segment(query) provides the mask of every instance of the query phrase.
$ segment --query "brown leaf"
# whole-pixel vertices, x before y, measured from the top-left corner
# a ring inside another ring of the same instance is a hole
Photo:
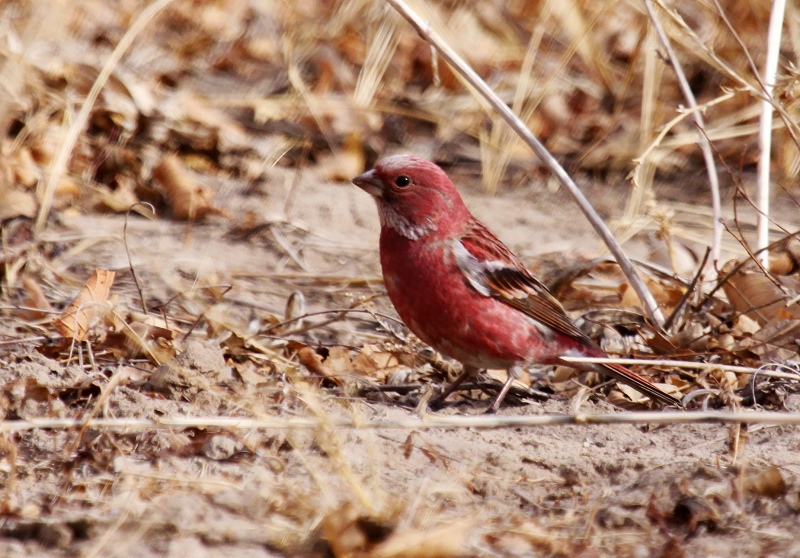
[[[32,320],[43,319],[49,315],[53,310],[42,289],[38,282],[32,276],[25,276],[22,280],[22,284],[26,294],[25,298],[22,301],[21,306],[27,307],[19,310],[18,315],[21,319]]]
[[[714,528],[720,520],[720,514],[713,502],[708,499],[697,496],[681,498],[676,504],[672,514],[672,520],[679,524],[687,524],[689,533],[693,534],[701,524],[706,524],[709,528]]]
[[[173,342],[176,333],[169,328],[167,323],[164,319],[131,312],[127,322],[115,316],[112,319],[115,332],[107,335],[104,345],[118,356],[128,358],[138,358],[145,356],[153,363],[159,365],[172,360],[176,354],[176,349]]]
[[[365,164],[365,156],[361,136],[351,132],[347,137],[344,142],[342,149],[320,156],[319,161],[319,168],[325,178],[331,181],[348,181],[354,176],[363,171]]]
[[[475,526],[474,520],[468,519],[447,524],[437,528],[422,530],[411,529],[394,532],[383,542],[375,546],[369,555],[374,558],[453,558],[469,555],[469,542]]]
[[[193,221],[200,220],[211,214],[223,214],[221,210],[212,205],[208,192],[196,184],[194,180],[186,170],[178,157],[174,155],[164,156],[153,171],[154,178],[166,189],[166,196],[175,218]]]
[[[38,205],[32,192],[13,189],[8,189],[0,194],[0,222],[19,217],[33,218],[36,214]]]
[[[793,237],[781,245],[770,251],[769,269],[771,273],[778,275],[785,275],[796,274],[800,268],[800,239]]]
[[[729,301],[735,310],[756,320],[762,326],[777,319],[800,319],[800,309],[797,305],[787,306],[787,302],[800,290],[800,283],[796,278],[784,277],[770,278],[760,271],[741,269],[729,278],[723,285],[723,289]],[[723,273],[737,263],[729,261],[723,268]]]
[[[797,357],[800,346],[800,320],[779,320],[766,325],[751,337],[742,339],[738,347],[745,348],[759,356],[765,361],[775,361],[782,362]]]
[[[787,492],[788,485],[781,472],[776,466],[770,466],[758,473],[747,476],[739,480],[739,488],[746,494],[765,497],[775,499]]]
[[[337,385],[342,386],[342,380],[324,365],[322,357],[311,347],[302,343],[294,341],[287,342],[287,351],[290,357],[295,354],[299,362],[313,374],[329,380]]]
[[[106,309],[98,307],[107,301],[115,276],[115,272],[97,268],[77,296],[61,315],[54,322],[54,326],[64,337],[73,338],[77,341],[83,341],[96,317]]]
[[[392,531],[393,527],[371,517],[363,511],[354,503],[348,502],[327,515],[322,521],[322,532],[333,556],[338,557],[363,556],[370,546],[384,539]]]
[[[15,183],[20,184],[28,188],[33,187],[42,175],[34,160],[30,150],[22,147],[13,159],[11,164],[13,171]]]
[[[352,360],[350,354],[350,350],[344,347],[338,346],[333,346],[328,349],[328,355],[324,360],[324,365],[327,370],[338,375],[350,374],[352,370]]]

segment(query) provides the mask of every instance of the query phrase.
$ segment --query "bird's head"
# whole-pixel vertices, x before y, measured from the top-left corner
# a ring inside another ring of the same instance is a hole
[[[364,173],[353,179],[353,183],[374,197],[377,203],[382,226],[393,229],[403,236],[415,240],[435,231],[444,235],[452,228],[466,221],[470,214],[455,186],[445,172],[434,163],[418,157],[407,155],[397,155],[380,160],[375,168]]]

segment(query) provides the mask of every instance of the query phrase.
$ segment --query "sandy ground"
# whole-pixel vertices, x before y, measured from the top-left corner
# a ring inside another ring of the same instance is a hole
[[[611,556],[800,556],[797,526],[800,509],[800,432],[791,427],[734,428],[712,424],[650,428],[627,425],[465,430],[231,430],[204,427],[181,430],[35,430],[3,435],[4,518],[0,532],[2,556]],[[150,302],[183,293],[182,309],[213,314],[215,322],[243,328],[282,312],[290,292],[302,291],[309,312],[345,306],[359,297],[382,293],[376,256],[377,220],[370,198],[349,184],[326,184],[309,173],[295,190],[245,197],[233,186],[220,187],[217,199],[231,214],[255,208],[275,223],[269,231],[245,239],[232,233],[224,219],[193,225],[134,217],[129,223],[127,241],[140,284]],[[94,409],[99,417],[219,416],[396,418],[414,414],[413,403],[360,396],[309,379],[303,368],[292,374],[262,358],[258,366],[242,365],[227,334],[204,325],[179,344],[183,352],[170,366],[156,369],[143,360],[121,362],[100,354],[101,368],[44,356],[23,343],[6,353],[4,377],[6,413],[23,419],[41,416],[74,416],[77,409]],[[547,252],[560,252],[569,261],[599,253],[587,224],[563,198],[535,184],[489,198],[467,183],[467,203],[515,249],[531,260]],[[52,229],[53,238],[77,237],[84,248],[60,255],[56,270],[80,276],[99,266],[117,270],[117,307],[135,309],[138,299],[123,246],[123,218],[66,214]],[[387,336],[369,315],[300,334],[304,342],[360,347],[369,337],[386,343]],[[558,392],[546,401],[503,407],[501,415],[573,412],[578,402]],[[194,293],[215,284],[232,286],[223,301],[214,303]],[[486,401],[447,408],[447,414],[483,413]],[[605,401],[580,403],[584,412],[619,412]],[[392,312],[384,297],[376,308]],[[599,200],[613,206],[614,194]]]

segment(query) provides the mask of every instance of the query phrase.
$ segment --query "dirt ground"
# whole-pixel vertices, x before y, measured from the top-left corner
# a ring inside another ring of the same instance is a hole
[[[323,556],[358,549],[371,555],[474,556],[601,556],[616,553],[627,556],[800,556],[796,527],[800,510],[800,433],[792,427],[754,427],[740,430],[718,425],[675,425],[653,428],[623,425],[436,431],[322,429],[317,432],[282,430],[227,431],[217,428],[148,431],[36,430],[6,436],[4,501],[7,508],[0,547],[3,556]],[[246,323],[273,307],[277,312],[293,290],[304,294],[310,312],[344,306],[355,297],[382,293],[376,256],[377,220],[371,199],[351,185],[323,182],[309,175],[302,180],[285,226],[304,231],[295,243],[297,262],[265,238],[233,239],[223,221],[189,225],[162,220],[132,219],[126,239],[143,293],[150,301],[214,284],[232,286],[224,302],[214,305],[215,322]],[[102,417],[215,416],[345,416],[372,419],[414,415],[412,402],[346,395],[334,387],[313,387],[306,375],[291,378],[267,367],[231,367],[232,343],[208,330],[195,332],[170,370],[148,371],[147,363],[109,363],[99,369],[49,358],[23,345],[9,354],[5,370],[6,404],[21,417],[70,416],[76,402],[92,409],[112,377],[125,375],[98,411]],[[591,236],[581,218],[569,219],[570,229],[543,208],[559,198],[542,191],[543,203],[520,202],[538,187],[529,190],[489,197],[466,188],[468,202],[512,246],[530,254],[541,246],[586,251]],[[64,257],[61,265],[75,273],[98,264],[118,272],[118,307],[134,308],[137,298],[123,244],[123,217],[64,216],[57,236],[82,239],[88,248]],[[357,346],[381,328],[368,316],[312,330],[317,343]],[[556,393],[549,400],[502,408],[500,414],[564,413],[574,410],[577,401]],[[489,403],[449,407],[444,413],[482,413]],[[229,210],[253,200],[228,191],[223,204]],[[606,402],[583,402],[583,412],[614,412]],[[285,206],[279,194],[263,201],[266,209]],[[788,488],[773,492],[775,467]],[[377,306],[391,312],[384,299]],[[798,395],[789,402],[799,409]]]
[[[409,152],[440,161],[455,179],[470,209],[546,281],[560,276],[565,305],[577,316],[605,307],[609,342],[622,353],[656,353],[632,333],[644,320],[612,266],[595,265],[584,275],[563,272],[608,253],[582,214],[524,147],[494,131],[502,128],[444,67],[436,76],[428,45],[375,2],[175,2],[153,17],[111,74],[52,187],[46,186],[68,134],[104,63],[143,11],[138,1],[83,0],[70,3],[0,2],[0,23],[8,32],[0,67],[10,101],[0,103],[3,130],[0,199],[3,243],[0,408],[0,556],[85,557],[347,557],[560,556],[569,557],[800,556],[800,429],[791,426],[694,424],[425,429],[335,427],[332,420],[386,421],[428,413],[420,402],[453,379],[459,368],[420,343],[399,323],[382,286],[377,250],[379,224],[373,201],[348,181],[381,155]],[[514,92],[541,103],[528,122],[567,166],[634,259],[651,264],[649,285],[673,309],[689,282],[711,236],[705,173],[692,139],[659,153],[658,181],[635,190],[626,176],[643,148],[639,119],[645,50],[637,48],[644,15],[626,2],[610,4],[611,18],[592,2],[574,4],[587,20],[607,59],[594,59],[560,15],[532,14],[530,3],[446,3],[435,4],[459,49],[511,99]],[[799,324],[795,305],[773,322],[744,319],[720,292],[713,305],[698,305],[674,336],[684,341],[670,357],[756,366],[780,356],[789,373],[797,359],[796,337],[756,337],[769,327]],[[594,376],[535,368],[527,385],[514,387],[498,416],[623,412],[642,408],[629,394]],[[746,376],[652,367],[653,379],[669,387],[702,394],[712,408],[800,412],[800,381]],[[726,224],[722,261],[746,255],[736,235],[752,238],[753,213],[735,187],[753,183],[752,136],[714,142],[721,161]],[[462,416],[485,414],[504,374],[492,370],[436,414]],[[92,321],[65,334],[70,306],[97,268],[113,272],[108,293],[95,288],[80,308],[91,309]],[[800,226],[791,179],[779,174],[773,239]],[[697,61],[686,60],[693,86],[705,102],[730,83]],[[665,81],[653,119],[666,122],[682,102],[675,83]],[[540,30],[543,51],[534,65],[531,90],[516,76]],[[786,249],[787,269],[779,277],[787,300],[797,294],[798,255]],[[213,417],[276,420],[283,426],[267,428],[208,426]],[[196,418],[188,427],[133,427],[126,419]],[[741,94],[707,112],[710,123],[754,102]],[[362,68],[380,67],[381,33],[391,37],[386,74],[362,80]],[[739,44],[720,34],[714,47],[721,57]],[[791,148],[778,152],[775,167],[790,167]],[[561,44],[573,45],[576,60],[561,61]],[[292,427],[296,418],[315,418],[316,428]],[[46,428],[36,420],[75,420]],[[633,217],[630,200],[646,192]],[[764,21],[765,8],[753,1],[751,8]],[[105,425],[86,427],[86,419],[104,419]],[[702,29],[705,11],[691,23]]]

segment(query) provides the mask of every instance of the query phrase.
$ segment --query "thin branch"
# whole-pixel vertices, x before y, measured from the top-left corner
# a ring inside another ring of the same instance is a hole
[[[123,242],[125,249],[129,267],[135,286],[139,295],[144,315],[148,315],[147,305],[144,294],[136,274],[133,264],[128,243],[127,234],[129,216],[134,207],[141,205],[149,208],[154,217],[157,214],[154,206],[148,202],[143,202],[139,201],[131,205],[126,212],[123,229]]]
[[[436,49],[439,53],[462,77],[479,94],[498,112],[509,125],[530,147],[573,197],[582,211],[614,256],[623,272],[641,301],[650,320],[660,328],[664,325],[664,317],[653,296],[637,273],[608,228],[567,172],[547,150],[526,125],[484,80],[432,29],[430,24],[418,15],[402,0],[385,0],[411,24],[422,37]]]
[[[800,380],[800,373],[790,373],[767,370],[761,368],[757,368],[711,363],[663,359],[659,360],[623,358],[564,357],[559,358],[565,362],[584,363],[612,363],[626,365],[661,366],[667,366],[679,368],[718,370],[740,373],[766,376],[796,380]]]
[[[711,259],[712,269],[716,269],[720,258],[723,229],[721,221],[722,219],[721,200],[719,189],[719,182],[713,155],[708,137],[704,132],[705,128],[704,120],[701,112],[697,110],[692,110],[692,116],[698,129],[698,142],[702,151],[709,179],[709,186],[711,191],[713,222],[713,235]],[[643,0],[651,21],[672,65],[684,96],[690,109],[698,108],[697,102],[670,41],[660,21],[657,17],[651,0]]]
[[[718,0],[713,0],[721,18],[728,28],[734,38],[740,46],[749,64],[754,77],[761,88],[761,92],[754,88],[740,76],[736,76],[737,80],[747,85],[750,90],[757,96],[763,100],[769,101],[777,111],[794,143],[800,150],[800,139],[796,133],[797,125],[791,115],[790,116],[782,105],[776,102],[771,93],[771,88],[768,90],[767,84],[762,80],[757,67],[747,47],[725,12]],[[785,0],[777,0],[782,2]]]
[[[292,430],[305,430],[332,427],[359,429],[395,429],[418,430],[475,428],[486,429],[595,424],[693,424],[700,423],[800,425],[800,413],[741,411],[736,412],[698,411],[645,411],[596,414],[581,413],[503,416],[492,415],[470,416],[466,415],[448,416],[426,414],[421,417],[410,416],[397,419],[357,420],[349,418],[335,417],[315,418],[311,417],[271,418],[254,419],[235,417],[188,417],[149,419],[140,418],[118,419],[93,419],[86,421],[78,419],[62,418],[35,419],[0,422],[0,432],[17,432],[41,429],[60,430],[82,427],[98,430],[117,430],[134,431],[156,429],[219,427],[236,430],[267,429]]]
[[[673,324],[678,318],[691,297],[694,293],[701,278],[710,254],[710,249],[707,247],[705,253],[695,275],[686,290],[684,294],[675,307],[673,311],[667,319],[664,326],[666,331],[670,331]]]

